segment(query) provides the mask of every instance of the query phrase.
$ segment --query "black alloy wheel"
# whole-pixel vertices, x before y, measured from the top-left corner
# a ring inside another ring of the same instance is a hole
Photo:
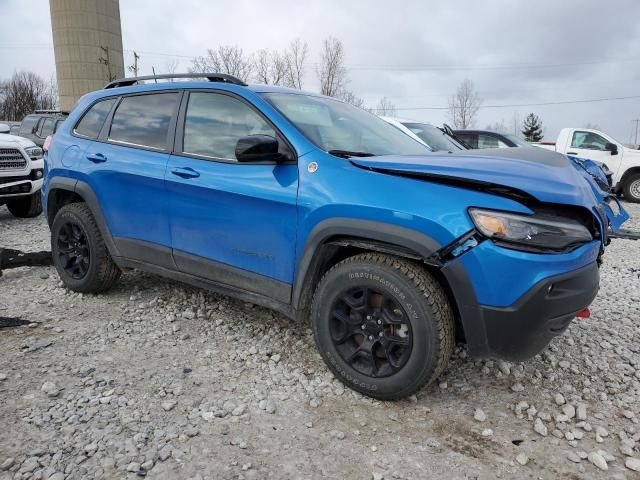
[[[59,263],[67,274],[73,279],[79,280],[85,277],[90,267],[90,249],[86,233],[79,224],[68,222],[63,224],[58,233],[57,240],[57,251],[59,258]]]
[[[360,286],[343,291],[331,308],[330,333],[336,350],[347,364],[363,375],[380,378],[394,374],[404,367],[411,354],[413,343],[411,325],[403,308],[388,294]]]

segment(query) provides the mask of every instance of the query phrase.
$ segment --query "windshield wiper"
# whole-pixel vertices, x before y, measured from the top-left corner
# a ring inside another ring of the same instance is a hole
[[[332,155],[344,158],[355,157],[368,157],[375,156],[373,153],[356,151],[340,150],[329,150],[328,153]]]

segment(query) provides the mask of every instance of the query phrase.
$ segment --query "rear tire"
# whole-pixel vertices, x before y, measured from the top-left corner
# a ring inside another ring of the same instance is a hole
[[[640,174],[631,174],[625,181],[623,188],[623,192],[625,200],[635,203],[640,203]]]
[[[51,229],[51,242],[53,262],[63,283],[69,288],[75,291],[85,293],[99,293],[107,290],[112,287],[121,275],[121,271],[111,258],[103,238],[91,211],[85,203],[72,203],[64,206],[56,213]]]
[[[7,201],[7,208],[12,214],[14,216],[18,218],[31,218],[39,216],[42,212],[41,192],[40,190],[31,195]]]
[[[445,369],[454,346],[454,321],[451,307],[441,286],[421,265],[398,257],[373,253],[365,253],[343,260],[328,271],[317,286],[312,305],[311,316],[315,340],[320,353],[330,370],[345,384],[356,391],[381,400],[395,400],[412,394],[436,379]]]

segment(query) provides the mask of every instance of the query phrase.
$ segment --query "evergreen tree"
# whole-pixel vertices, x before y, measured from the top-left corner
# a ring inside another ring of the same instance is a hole
[[[533,142],[539,142],[543,138],[542,129],[542,123],[537,115],[530,113],[526,118],[524,122],[523,127],[522,133],[526,141]]]

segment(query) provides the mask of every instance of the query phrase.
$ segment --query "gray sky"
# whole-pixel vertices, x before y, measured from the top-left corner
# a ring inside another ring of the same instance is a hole
[[[318,90],[315,69],[323,39],[331,35],[343,41],[350,81],[349,88],[373,107],[385,95],[398,107],[398,116],[439,124],[448,120],[447,110],[428,110],[421,107],[447,107],[447,98],[466,77],[473,81],[484,103],[475,122],[476,128],[502,121],[513,131],[514,116],[520,123],[530,111],[542,117],[546,140],[553,140],[561,127],[596,124],[625,144],[632,140],[633,118],[640,118],[640,98],[601,102],[495,108],[489,106],[640,96],[640,2],[633,0],[575,0],[524,2],[485,0],[432,1],[330,0],[209,1],[201,0],[120,0],[125,64],[131,64],[134,48],[141,56],[141,74],[164,70],[168,62],[178,61],[178,71],[187,71],[191,58],[219,45],[238,45],[248,53],[261,48],[283,49],[295,37],[308,41],[310,51],[305,80],[306,90]],[[55,74],[48,0],[0,0],[3,24],[0,34],[0,78],[7,78],[16,70],[32,70],[48,78]]]

